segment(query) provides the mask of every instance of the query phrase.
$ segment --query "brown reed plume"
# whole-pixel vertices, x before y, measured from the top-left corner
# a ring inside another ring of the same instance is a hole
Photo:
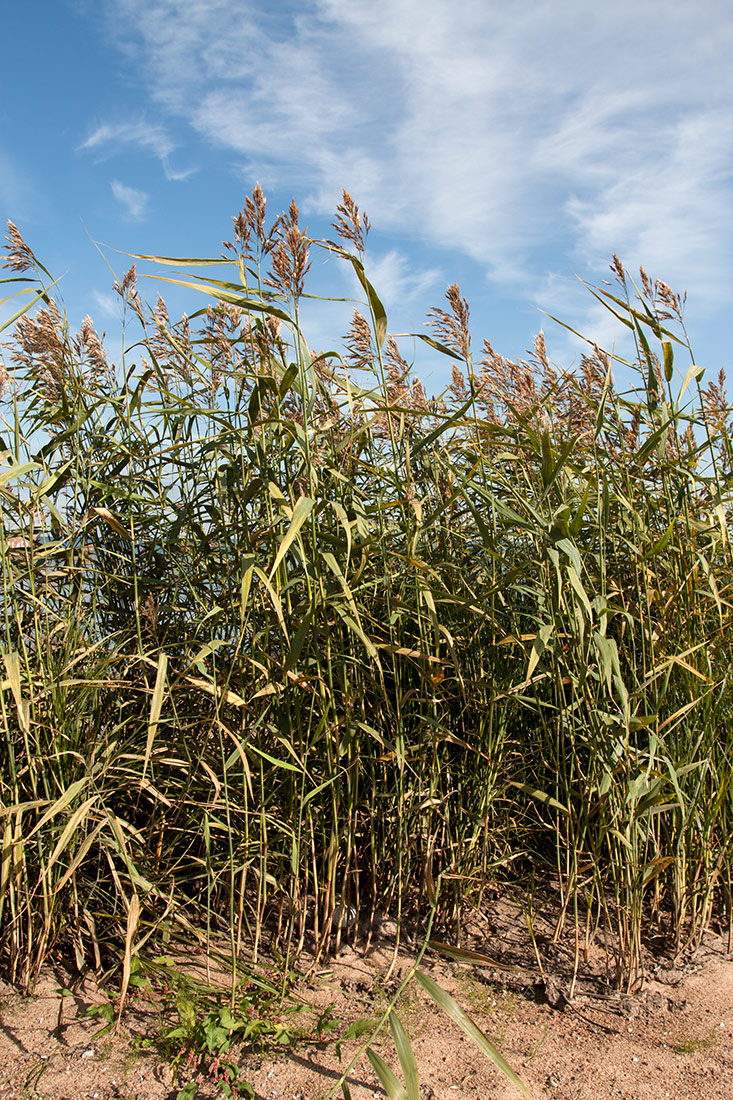
[[[306,229],[302,231],[299,226],[299,209],[293,199],[286,214],[280,215],[274,228],[274,234],[276,242],[272,255],[272,275],[266,282],[280,292],[296,301],[302,296],[305,276],[310,269],[309,252],[309,240]]]
[[[16,273],[24,273],[34,268],[46,271],[39,263],[32,250],[26,242],[17,227],[12,221],[8,220],[8,229],[6,239],[8,243],[3,246],[8,255],[4,260],[2,266]]]
[[[359,208],[347,191],[343,189],[342,200],[336,207],[336,220],[331,224],[341,238],[352,243],[358,252],[363,255],[366,245],[366,238],[371,227],[367,215],[359,212]]]
[[[462,356],[467,362],[470,358],[471,338],[469,327],[469,319],[470,315],[468,303],[461,295],[457,284],[451,284],[446,291],[445,295],[450,307],[450,311],[434,308],[428,311],[428,324],[439,339]]]

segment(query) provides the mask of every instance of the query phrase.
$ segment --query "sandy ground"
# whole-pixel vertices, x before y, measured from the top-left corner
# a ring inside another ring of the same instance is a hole
[[[602,978],[600,963],[588,962],[570,997],[568,954],[538,933],[546,979],[541,978],[518,911],[505,904],[500,921],[475,921],[467,945],[528,969],[501,971],[456,964],[428,952],[422,969],[435,978],[490,1036],[537,1100],[695,1100],[733,1097],[733,966],[726,937],[709,934],[696,957],[676,964],[667,956],[649,957],[643,991],[627,996],[612,991]],[[102,998],[89,979],[68,996],[59,990],[74,983],[68,974],[48,971],[31,1000],[0,984],[0,1100],[174,1100],[180,1087],[156,1047],[143,1045],[143,1036],[154,1039],[166,1022],[161,1004],[139,995],[125,1014],[120,1034],[99,1036],[100,1021],[81,1014]],[[234,1053],[243,1080],[249,1082],[257,1100],[321,1100],[334,1087],[360,1041],[344,1040],[340,1059],[334,1044],[349,1020],[378,1019],[415,956],[400,950],[392,975],[387,975],[395,952],[388,922],[366,958],[358,940],[324,962],[313,977],[302,983],[301,994],[319,1012],[331,1005],[339,1028],[322,1042],[305,1040],[276,1058]],[[420,1073],[423,1100],[515,1100],[522,1095],[413,982],[400,999],[397,1008],[411,1041]],[[385,1095],[366,1056],[362,1056],[347,1077],[353,1100],[372,1100]],[[399,1065],[389,1033],[377,1040],[376,1048],[399,1075]],[[215,1081],[207,1080],[197,1093],[202,1099],[224,1096]]]

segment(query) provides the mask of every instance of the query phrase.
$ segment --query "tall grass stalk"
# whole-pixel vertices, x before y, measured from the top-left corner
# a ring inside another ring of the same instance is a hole
[[[9,264],[35,281],[42,309],[19,317],[6,356],[0,492],[3,589],[0,790],[2,967],[28,989],[51,952],[70,952],[78,966],[129,970],[136,951],[179,934],[211,943],[228,935],[235,990],[238,960],[257,959],[265,943],[291,960],[311,936],[320,951],[347,932],[332,915],[355,909],[365,921],[386,910],[419,923],[432,874],[443,878],[442,923],[504,876],[549,877],[560,897],[559,937],[570,920],[579,946],[603,930],[616,983],[631,989],[642,977],[642,941],[650,920],[663,927],[678,950],[697,943],[721,904],[730,920],[731,827],[730,592],[731,419],[722,378],[704,387],[681,323],[682,303],[666,285],[643,276],[638,289],[615,258],[616,288],[593,291],[634,338],[636,355],[621,365],[592,343],[575,374],[550,365],[541,333],[527,362],[509,363],[485,342],[479,359],[471,351],[468,305],[453,286],[422,338],[454,365],[451,386],[429,400],[388,321],[366,271],[366,221],[346,195],[336,215],[343,246],[309,240],[294,207],[267,226],[264,195],[256,188],[236,220],[225,279],[177,272],[169,280],[198,291],[201,308],[172,324],[163,301],[145,305],[132,267],[116,287],[137,341],[114,366],[90,320],[74,335],[53,298],[49,277],[20,236],[9,238]],[[312,352],[299,322],[312,250],[323,249],[355,270],[365,295],[340,354]]]

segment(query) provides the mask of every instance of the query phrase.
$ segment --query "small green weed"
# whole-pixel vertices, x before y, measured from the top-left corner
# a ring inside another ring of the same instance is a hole
[[[677,1040],[672,1043],[672,1049],[678,1054],[695,1054],[702,1050],[713,1048],[717,1044],[718,1036],[713,1029],[707,1036],[695,1038],[691,1037],[686,1039]]]
[[[264,990],[246,981],[242,983],[233,996],[227,992],[215,993],[197,986],[180,975],[174,975],[176,982],[174,1007],[178,1018],[176,1026],[165,1030],[157,1044],[170,1062],[176,1079],[183,1082],[177,1095],[179,1100],[192,1100],[205,1079],[214,1080],[229,1100],[236,1100],[239,1094],[254,1095],[251,1085],[241,1078],[238,1064],[231,1053],[235,1047],[249,1051],[291,1046],[298,1039],[294,1018],[303,1006],[291,1001],[284,1005],[276,990]],[[320,1020],[321,1031],[328,1030],[329,1020]]]

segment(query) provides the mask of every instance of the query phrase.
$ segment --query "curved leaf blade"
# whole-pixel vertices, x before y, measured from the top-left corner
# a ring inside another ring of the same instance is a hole
[[[449,994],[424,972],[417,970],[414,975],[423,988],[436,1003],[461,1029],[472,1041],[517,1088],[529,1100],[533,1100],[532,1095],[500,1052],[491,1041]]]

